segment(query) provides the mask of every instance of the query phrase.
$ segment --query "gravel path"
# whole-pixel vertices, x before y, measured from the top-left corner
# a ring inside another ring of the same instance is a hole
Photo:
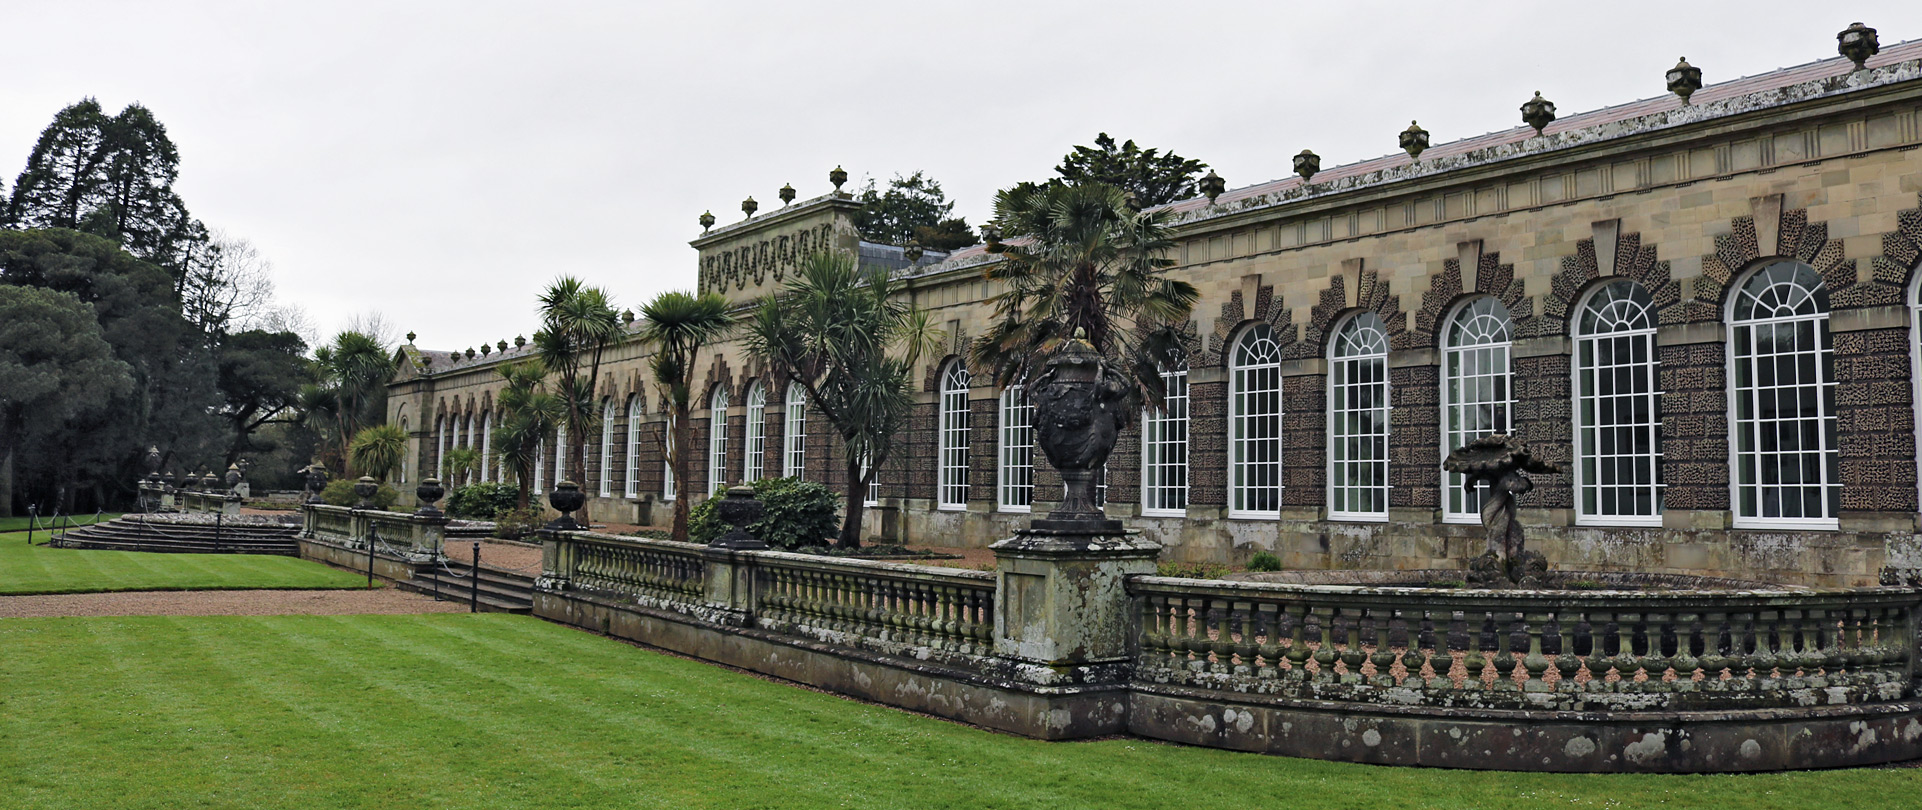
[[[152,591],[80,594],[0,596],[0,618],[159,615],[197,616],[214,615],[298,615],[405,614],[467,611],[465,603],[433,601],[432,597],[391,588],[365,590]]]

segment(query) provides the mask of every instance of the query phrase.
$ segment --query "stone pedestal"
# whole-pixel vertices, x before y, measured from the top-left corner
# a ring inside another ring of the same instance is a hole
[[[1128,575],[1154,573],[1160,545],[1137,534],[1121,532],[1108,521],[1035,520],[1036,526],[991,546],[998,558],[994,646],[996,654],[1032,664],[1025,673],[1028,679],[1051,684],[1098,684],[1125,678],[1130,651],[1131,604],[1124,584]]]
[[[700,551],[705,562],[704,597],[707,611],[703,618],[730,626],[747,626],[752,623],[755,604],[755,570],[748,555],[728,548],[709,546]]]

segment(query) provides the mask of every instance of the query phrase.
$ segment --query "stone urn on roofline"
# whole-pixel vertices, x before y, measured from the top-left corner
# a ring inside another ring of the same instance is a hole
[[[1470,563],[1470,580],[1477,584],[1487,584],[1501,580],[1514,584],[1537,584],[1546,570],[1546,560],[1538,553],[1526,551],[1523,529],[1516,519],[1516,498],[1531,491],[1535,485],[1525,473],[1561,474],[1563,470],[1554,463],[1535,458],[1527,445],[1504,434],[1492,434],[1474,440],[1450,453],[1443,466],[1446,471],[1464,476],[1463,486],[1472,493],[1484,482],[1489,485],[1481,504],[1481,515],[1487,538],[1487,551]]]

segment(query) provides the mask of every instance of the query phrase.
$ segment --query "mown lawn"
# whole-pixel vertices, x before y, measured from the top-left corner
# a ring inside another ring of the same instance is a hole
[[[1891,769],[1733,776],[1539,775],[1387,768],[1297,760],[1126,740],[1045,744],[866,705],[655,653],[524,616],[447,614],[412,616],[0,619],[0,804],[10,808],[728,808],[1422,808],[1681,807],[1802,808],[1915,806],[1922,796],[1922,770]]]
[[[0,533],[0,594],[72,593],[153,590],[365,588],[365,577],[296,558],[263,555],[183,554],[49,548],[42,545],[28,546],[26,532]],[[44,534],[35,541],[45,542]]]
[[[44,532],[49,526],[87,525],[95,522],[95,515],[87,514],[68,518],[57,518],[20,516],[0,518],[0,533],[18,531],[23,532],[27,530],[30,522],[42,531],[36,532],[36,542],[44,541],[45,536]],[[99,516],[100,521],[104,522],[119,517],[120,513],[106,513]]]

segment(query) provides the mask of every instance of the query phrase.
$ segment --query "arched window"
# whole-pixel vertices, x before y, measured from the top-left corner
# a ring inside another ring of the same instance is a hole
[[[1188,465],[1188,372],[1185,363],[1172,370],[1164,370],[1161,375],[1166,392],[1162,407],[1145,409],[1142,424],[1142,514],[1149,516],[1184,516],[1187,505]]]
[[[408,483],[410,469],[413,464],[412,452],[404,452],[399,469],[399,483]],[[402,431],[408,438],[406,444],[409,451],[413,449],[414,444],[409,427],[409,418],[404,415],[398,420]]]
[[[1471,441],[1493,433],[1507,434],[1511,431],[1510,316],[1505,307],[1493,297],[1481,297],[1461,306],[1447,324],[1444,337],[1444,443],[1442,457]],[[1475,523],[1480,521],[1481,490],[1465,491],[1460,474],[1443,473],[1444,522]]]
[[[554,471],[553,486],[557,489],[559,484],[567,479],[567,463],[571,454],[568,438],[567,426],[564,421],[556,430],[556,448],[554,456]]]
[[[1004,390],[1000,398],[999,417],[999,464],[998,507],[1005,512],[1027,512],[1031,509],[1033,493],[1033,455],[1034,451],[1033,408],[1022,385],[1013,385]]]
[[[492,431],[491,410],[483,413],[481,420],[481,437],[480,480],[484,482],[492,480],[490,476],[492,449],[491,441]]]
[[[547,463],[547,445],[545,436],[537,442],[532,489],[538,494],[547,481],[546,475]]]
[[[762,382],[758,380],[752,384],[747,396],[746,408],[743,482],[752,482],[762,478],[765,446],[765,425],[766,391]]]
[[[627,405],[626,436],[626,454],[624,484],[624,495],[628,498],[637,498],[639,494],[638,483],[639,461],[639,440],[642,414],[640,396],[630,395]]]
[[[1652,298],[1639,283],[1621,278],[1595,289],[1579,308],[1575,325],[1575,443],[1578,522],[1582,524],[1660,526],[1662,509],[1661,432]]]
[[[666,407],[664,402],[663,409],[665,416],[663,439],[664,459],[663,491],[662,496],[664,501],[674,501],[677,497],[677,486],[674,470],[675,442],[675,420],[674,411]]]
[[[1243,333],[1232,350],[1230,369],[1230,517],[1269,518],[1279,517],[1281,478],[1281,453],[1282,387],[1280,371],[1281,350],[1269,325],[1259,324]]]
[[[1780,261],[1761,267],[1737,287],[1730,306],[1730,361],[1733,382],[1735,524],[1745,528],[1836,528],[1839,502],[1839,461],[1836,449],[1835,393],[1828,295],[1819,274],[1799,261]]]
[[[717,386],[712,393],[710,401],[710,428],[708,493],[712,493],[726,484],[727,412],[729,405],[729,395],[725,386]]]
[[[969,416],[968,391],[970,384],[970,373],[960,361],[953,361],[942,375],[938,405],[939,411],[939,444],[937,509],[965,510],[968,494]]]
[[[435,426],[436,434],[436,454],[433,467],[438,478],[451,489],[451,483],[448,479],[445,460],[449,448],[448,439],[448,424],[450,420],[446,415],[442,414],[436,418]]]
[[[798,479],[805,478],[805,446],[806,392],[800,385],[791,382],[787,388],[784,422],[785,426],[783,450],[784,463],[783,476]]]
[[[616,411],[611,397],[603,400],[598,486],[599,497],[608,498],[612,496],[614,434]]]
[[[1329,518],[1337,520],[1382,521],[1388,518],[1388,444],[1390,403],[1387,370],[1388,337],[1385,323],[1373,312],[1361,312],[1346,320],[1337,331],[1331,346],[1328,413],[1329,435]]]

